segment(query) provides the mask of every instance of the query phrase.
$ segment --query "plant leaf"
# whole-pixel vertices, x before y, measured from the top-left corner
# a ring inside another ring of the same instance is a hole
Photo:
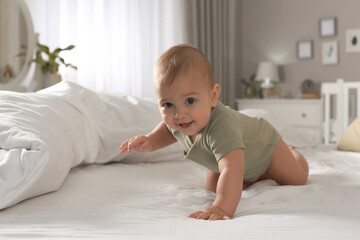
[[[250,80],[251,82],[255,81],[256,74],[255,73],[250,76]]]
[[[70,50],[74,48],[76,46],[72,45],[69,45],[68,47],[61,49],[63,48],[56,48],[58,49],[54,50],[54,53],[58,54],[62,51]]]
[[[57,56],[62,50],[61,48],[56,48],[52,53],[52,54]]]
[[[69,46],[63,49],[64,50],[70,50],[76,47],[74,46],[76,45],[69,45]]]
[[[74,49],[75,45],[70,45],[64,49],[60,48],[57,48],[52,52],[51,53],[49,47],[45,45],[38,42],[37,44],[38,48],[36,52],[36,57],[29,62],[30,63],[34,62],[41,65],[41,70],[42,68],[43,73],[57,73],[59,69],[59,65],[62,64],[66,67],[70,66],[71,67],[77,70],[77,67],[73,65],[66,63],[65,63],[64,59],[59,56],[59,53],[62,51]],[[44,58],[43,57],[43,53],[48,56]],[[26,53],[20,53],[17,55],[21,55]]]
[[[39,43],[38,44],[37,43],[38,47],[40,50],[41,51],[49,55],[50,53],[49,47],[46,46]]]

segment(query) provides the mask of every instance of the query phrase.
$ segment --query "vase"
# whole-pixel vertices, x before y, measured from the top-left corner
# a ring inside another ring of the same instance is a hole
[[[56,84],[60,82],[61,82],[61,75],[56,73],[46,73],[44,79],[44,88],[46,88]]]
[[[257,94],[257,90],[255,86],[251,85],[252,86],[247,86],[245,89],[245,97],[248,98],[255,98]]]

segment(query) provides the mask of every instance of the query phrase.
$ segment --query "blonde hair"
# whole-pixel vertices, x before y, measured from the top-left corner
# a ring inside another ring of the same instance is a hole
[[[189,44],[181,44],[172,47],[162,54],[155,64],[154,71],[154,81],[159,81],[160,85],[171,85],[175,79],[179,74],[186,73],[189,69],[193,69],[195,67],[205,71],[208,77],[210,87],[214,86],[214,80],[210,63],[202,52],[193,46]]]

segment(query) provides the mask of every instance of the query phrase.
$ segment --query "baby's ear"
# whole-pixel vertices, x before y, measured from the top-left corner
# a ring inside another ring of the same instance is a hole
[[[218,84],[214,84],[214,85],[211,92],[211,97],[212,107],[215,107],[217,103],[221,89],[220,85]]]

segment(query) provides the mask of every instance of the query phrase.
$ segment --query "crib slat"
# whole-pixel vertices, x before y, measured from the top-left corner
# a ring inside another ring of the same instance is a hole
[[[344,106],[346,103],[346,101],[344,101],[344,89],[345,91],[344,84],[344,80],[342,79],[337,79],[336,83],[337,83],[338,90],[337,95],[336,117],[336,124],[337,128],[336,133],[336,143],[340,142],[339,141],[339,136],[341,136],[343,131],[343,125],[345,120],[344,111]]]
[[[360,116],[360,86],[357,87],[356,103],[357,107],[357,111],[355,116],[358,117]]]
[[[341,122],[341,129],[337,137],[337,142],[339,142],[340,138],[346,130],[349,123],[349,102],[350,104],[349,97],[349,93],[350,89],[349,87],[345,85],[343,88],[342,105],[342,114],[343,118]]]
[[[330,142],[329,135],[330,137],[330,94],[326,93],[325,94],[324,99],[325,99],[324,103],[325,107],[324,126],[324,142],[325,144],[329,144]]]

